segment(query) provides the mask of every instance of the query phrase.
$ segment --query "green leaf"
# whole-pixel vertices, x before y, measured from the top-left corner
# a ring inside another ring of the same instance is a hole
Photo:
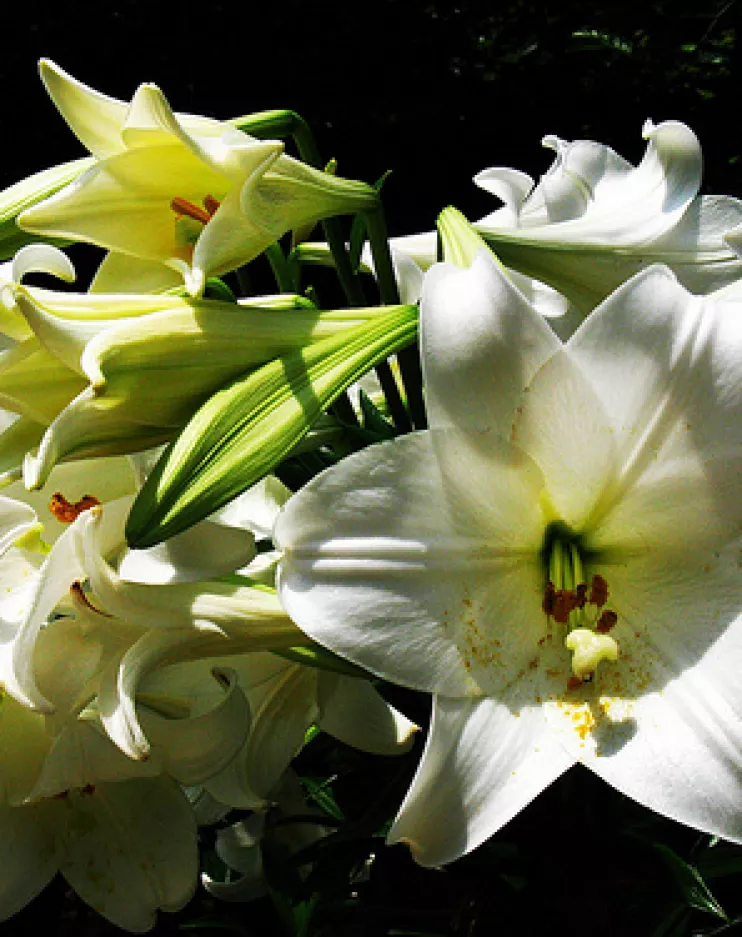
[[[213,395],[194,415],[178,438],[168,446],[140,492],[127,522],[127,539],[134,548],[152,546],[192,526],[254,484],[283,460],[332,401],[370,368],[413,341],[417,332],[417,306],[392,306],[366,322],[274,360],[236,380]]]
[[[315,778],[303,776],[300,779],[308,797],[316,803],[324,813],[336,820],[341,821],[345,821],[345,816],[335,800],[330,787],[334,777],[320,780]]]
[[[347,661],[331,652],[320,645],[312,643],[308,646],[299,646],[287,648],[279,648],[272,651],[278,656],[289,661],[322,670],[358,678],[369,678],[373,676],[362,668]]]
[[[696,910],[709,913],[727,922],[728,918],[723,909],[709,889],[699,871],[680,857],[671,848],[659,843],[652,843],[653,849],[658,853],[680,892],[687,906]]]
[[[394,426],[388,421],[384,417],[365,391],[361,390],[359,396],[361,413],[363,419],[362,428],[372,433],[381,440],[393,439],[397,435]]]

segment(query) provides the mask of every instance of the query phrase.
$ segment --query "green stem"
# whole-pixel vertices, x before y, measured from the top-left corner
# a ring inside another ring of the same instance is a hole
[[[295,292],[295,286],[291,271],[282,249],[278,242],[274,242],[266,248],[265,253],[277,284],[280,293],[291,293]]]
[[[388,361],[383,361],[376,366],[375,371],[388,406],[389,414],[396,429],[401,433],[411,432],[412,427],[407,410],[404,405],[397,383]]]
[[[343,392],[335,401],[330,408],[330,412],[340,420],[343,424],[353,427],[358,427],[359,423],[358,419],[347,392]]]
[[[387,230],[382,207],[380,201],[375,209],[364,213],[364,218],[369,238],[376,276],[383,304],[399,304],[399,294],[389,247]],[[413,428],[422,430],[427,424],[424,400],[422,392],[422,376],[417,342],[402,351],[397,356],[402,380],[406,393],[408,407]]]

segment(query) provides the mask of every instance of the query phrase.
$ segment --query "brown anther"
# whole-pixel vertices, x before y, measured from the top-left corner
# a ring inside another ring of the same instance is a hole
[[[91,795],[95,793],[95,786],[91,783],[86,783],[80,790],[80,795]]]
[[[611,610],[607,609],[602,611],[596,623],[595,628],[596,632],[601,633],[607,633],[616,625],[618,618],[617,613]]]
[[[579,677],[573,675],[568,679],[567,684],[567,688],[570,690],[575,690],[581,687],[584,681]]]
[[[587,586],[585,583],[581,583],[576,586],[575,594],[576,598],[576,609],[583,609],[587,600]]]
[[[202,208],[183,198],[179,197],[174,197],[171,201],[170,205],[172,210],[177,214],[181,216],[189,217],[204,224],[208,224],[212,216],[207,209]]]
[[[542,608],[545,614],[549,617],[553,615],[553,605],[556,592],[555,588],[552,582],[548,581],[545,588],[542,604]]]
[[[594,574],[592,578],[590,593],[588,599],[589,603],[595,605],[600,608],[607,602],[609,591],[607,582],[600,574]]]
[[[576,593],[571,590],[557,590],[554,597],[552,614],[554,619],[557,623],[564,624],[568,622],[570,613],[576,608],[577,598]]]
[[[220,201],[210,195],[207,195],[203,200],[203,204],[206,211],[211,218],[214,215],[221,205]]]
[[[74,504],[70,502],[59,492],[55,492],[52,496],[49,503],[49,510],[61,523],[72,523],[85,511],[100,504],[98,499],[90,495],[86,495]]]

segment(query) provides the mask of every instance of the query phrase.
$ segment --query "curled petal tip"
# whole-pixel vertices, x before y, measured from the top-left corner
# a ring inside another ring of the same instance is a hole
[[[656,129],[656,126],[651,118],[647,118],[644,123],[642,129],[642,135],[643,139],[650,139],[653,135]]]

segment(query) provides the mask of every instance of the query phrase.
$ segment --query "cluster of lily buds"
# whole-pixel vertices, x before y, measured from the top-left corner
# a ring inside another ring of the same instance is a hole
[[[21,180],[0,195],[0,603],[0,850],[8,859],[0,889],[0,920],[22,909],[60,871],[80,897],[117,926],[138,933],[190,900],[199,881],[197,825],[241,816],[219,832],[217,850],[232,879],[202,878],[209,893],[234,901],[263,894],[261,849],[284,837],[283,848],[301,848],[328,832],[318,824],[299,824],[291,846],[277,817],[310,813],[290,764],[318,729],[367,752],[390,755],[409,751],[418,727],[386,702],[371,681],[378,678],[434,695],[433,720],[417,775],[389,832],[424,864],[439,865],[472,850],[578,760],[634,799],[703,830],[742,841],[734,791],[740,764],[714,743],[710,717],[737,744],[742,703],[737,686],[742,378],[742,201],[700,194],[702,153],[693,131],[676,121],[643,127],[648,150],[636,168],[602,143],[543,138],[557,158],[538,183],[517,169],[487,168],[474,181],[504,205],[472,225],[452,208],[442,212],[437,231],[386,240],[378,188],[323,169],[306,126],[294,112],[270,111],[225,121],[173,112],[158,86],[142,83],[129,103],[106,97],[43,60],[40,73],[52,101],[90,155]],[[104,252],[90,285],[78,285],[69,256],[41,239],[94,244]],[[323,307],[310,280],[316,262],[333,265],[348,301],[339,308]],[[277,283],[270,295],[251,294],[245,272],[266,257]],[[63,281],[55,288],[32,285],[39,271]],[[288,136],[297,142],[302,159],[286,154]],[[306,240],[320,221],[325,241]]]

